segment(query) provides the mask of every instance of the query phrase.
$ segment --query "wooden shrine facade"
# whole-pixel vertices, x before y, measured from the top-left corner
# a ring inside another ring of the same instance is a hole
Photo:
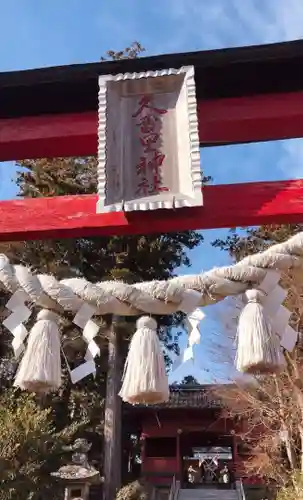
[[[127,60],[0,73],[1,108],[0,113],[0,161],[47,157],[97,155],[97,100],[99,75],[166,69],[186,65],[194,65],[200,141],[202,147],[303,137],[303,84],[299,76],[303,61],[303,40],[285,43],[180,54],[175,54]],[[0,202],[0,215],[1,219],[0,240],[4,241],[119,234],[119,235],[252,225],[268,223],[300,223],[303,218],[303,192],[302,181],[285,181],[207,186],[203,189],[204,206],[169,210],[157,210],[143,215],[139,212],[96,214],[97,195],[69,196]]]
[[[211,467],[213,459],[217,461],[219,468],[227,463],[233,479],[242,478],[244,482],[251,482],[252,478],[245,478],[245,462],[249,459],[249,455],[243,453],[242,439],[238,437],[243,429],[244,423],[236,422],[229,417],[220,400],[212,395],[209,386],[171,386],[170,402],[156,406],[135,407],[129,412],[133,419],[135,411],[137,424],[140,422],[141,432],[141,475],[147,478],[152,484],[160,486],[169,486],[174,475],[183,482],[187,482],[187,471],[190,464],[197,468],[199,463],[199,457],[206,458]],[[210,470],[208,481],[213,482],[214,478]],[[259,482],[256,478],[255,482]]]

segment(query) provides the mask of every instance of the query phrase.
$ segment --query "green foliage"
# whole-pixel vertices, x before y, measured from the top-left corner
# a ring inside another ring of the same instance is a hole
[[[15,262],[29,263],[38,272],[51,273],[62,279],[66,277],[81,276],[95,283],[107,279],[121,279],[127,282],[167,279],[175,275],[175,269],[180,266],[190,266],[186,251],[195,247],[202,241],[202,236],[193,230],[176,234],[148,235],[103,238],[99,237],[41,241],[29,241],[22,243],[13,243],[2,250]],[[72,388],[68,376],[63,386],[54,400],[48,402],[54,409],[55,424],[61,428],[77,418],[86,416],[91,420],[89,439],[95,443],[92,452],[93,457],[102,469],[102,452],[103,414],[107,365],[106,323],[111,319],[105,317],[97,341],[101,348],[101,358],[97,360],[97,376],[95,381],[90,376]],[[96,191],[96,158],[78,159],[71,158],[65,159],[58,159],[26,161],[19,165],[20,171],[18,182],[21,196],[49,196],[73,193],[86,194]],[[86,346],[78,330],[72,323],[70,318],[66,317],[66,322],[63,333],[64,349],[72,367],[82,361]],[[158,319],[160,337],[166,348],[166,359],[169,364],[169,351],[178,352],[178,332],[173,327],[181,326],[183,318],[181,312],[170,316],[164,316]],[[121,324],[119,337],[123,346],[122,351],[125,355],[128,342],[134,328],[134,318],[125,318]]]
[[[175,269],[181,266],[189,266],[190,262],[185,250],[191,250],[201,243],[202,237],[200,233],[193,231],[184,231],[176,234],[167,233],[159,235],[153,235],[98,237],[41,241],[28,241],[21,245],[12,243],[5,251],[13,261],[30,262],[33,268],[40,272],[53,273],[59,278],[82,276],[92,282],[101,281],[105,279],[120,279],[127,282],[144,281],[156,279],[167,279],[175,275]],[[68,194],[82,194],[95,193],[97,188],[97,160],[93,157],[83,159],[75,158],[61,158],[42,160],[26,160],[19,164],[20,170],[17,180],[20,196],[27,197],[50,196]],[[161,338],[168,349],[177,351],[177,338],[170,327],[179,325],[183,318],[182,314],[177,314],[170,317],[166,316],[159,319]]]
[[[152,488],[149,484],[142,480],[136,481],[128,484],[120,489],[116,496],[116,500],[151,500],[152,496]]]
[[[138,57],[141,53],[145,52],[145,48],[138,42],[134,41],[130,46],[121,51],[116,51],[110,50],[106,52],[107,57],[113,60],[129,59],[133,59]],[[103,61],[107,60],[107,58],[101,57],[101,61]]]
[[[237,261],[250,254],[256,253],[264,250],[268,247],[276,243],[280,243],[286,240],[295,234],[303,230],[303,224],[293,224],[283,225],[271,224],[273,225],[262,226],[257,228],[247,229],[244,234],[238,233],[236,228],[229,231],[231,232],[225,240],[218,239],[213,242],[213,246],[226,251]]]
[[[0,500],[34,500],[40,498],[48,499],[55,498],[56,489],[50,476],[50,472],[56,471],[62,462],[62,447],[70,442],[86,423],[73,424],[67,427],[62,432],[57,432],[54,425],[51,408],[41,409],[32,396],[26,395],[18,396],[12,391],[8,391],[0,398]]]
[[[244,414],[244,410],[238,405],[241,400],[246,410],[247,427],[244,438],[247,443],[253,444],[257,451],[252,459],[247,463],[251,473],[261,473],[264,479],[280,488],[277,499],[282,500],[303,499],[303,484],[302,473],[296,471],[296,467],[302,467],[302,442],[300,437],[302,430],[302,384],[297,382],[301,379],[302,367],[302,333],[303,329],[302,300],[302,284],[300,274],[290,269],[287,273],[282,274],[282,283],[288,291],[284,304],[292,313],[290,323],[299,333],[299,340],[293,352],[286,355],[287,362],[284,373],[277,378],[272,377],[258,378],[258,392],[254,397],[251,390],[246,387],[242,389],[242,395],[238,390],[238,399],[229,402],[225,397],[225,401],[234,414]],[[282,225],[272,224],[270,225],[247,229],[244,233],[233,229],[225,240],[216,240],[212,245],[226,251],[237,262],[248,255],[263,251],[272,245],[286,241],[290,237],[303,230],[303,224],[288,224]],[[280,428],[288,431],[288,439],[284,442],[277,441],[277,432]],[[262,430],[257,433],[253,432],[259,425]]]
[[[18,398],[9,392],[12,401],[1,409],[0,457],[7,464],[5,476],[1,478],[3,487],[0,493],[0,500],[21,500],[31,498],[36,499],[38,494],[43,494],[43,499],[51,498],[55,490],[46,486],[46,476],[49,482],[48,472],[58,469],[59,452],[65,433],[69,434],[70,423],[86,419],[90,421],[81,434],[94,443],[90,457],[102,470],[102,446],[105,388],[107,365],[107,342],[105,331],[112,318],[103,318],[97,341],[101,348],[101,358],[96,360],[97,366],[96,378],[88,377],[72,388],[68,375],[64,377],[64,382],[58,393],[47,397],[43,406],[50,406],[49,410],[41,410],[31,397]],[[175,275],[175,268],[191,265],[186,251],[195,248],[202,240],[202,235],[193,230],[176,234],[98,237],[4,243],[0,245],[0,251],[6,254],[12,262],[28,265],[36,272],[52,274],[61,279],[68,277],[83,277],[93,282],[109,279],[119,279],[130,283],[158,279],[167,279]],[[32,198],[97,193],[97,161],[95,157],[81,158],[65,158],[26,160],[18,163],[19,172],[17,178],[20,197]],[[72,323],[72,318],[66,315],[63,333],[64,350],[72,367],[83,361],[83,354],[86,346],[79,331]],[[182,324],[183,314],[159,317],[159,333],[167,351],[177,351],[178,334],[174,328]],[[107,56],[114,60],[136,57],[145,50],[137,41],[121,52],[108,51]],[[125,352],[133,327],[134,318],[125,318],[121,324],[119,336]],[[0,325],[0,358],[8,358],[12,348],[7,343],[12,339]],[[7,383],[7,367],[1,368],[0,362],[0,382],[2,389]],[[7,296],[0,292],[0,313],[5,310]],[[23,462],[18,461],[21,452]],[[132,498],[149,498],[137,496]]]
[[[199,385],[199,383],[197,379],[194,376],[190,375],[186,375],[181,382],[182,385]]]
[[[175,234],[147,235],[123,237],[114,236],[109,238],[96,237],[58,240],[18,242],[0,245],[0,250],[7,254],[14,263],[31,264],[32,268],[39,272],[54,274],[60,279],[68,277],[81,276],[93,282],[108,279],[120,279],[130,283],[157,279],[167,279],[174,276],[176,267],[191,265],[186,251],[194,248],[202,242],[202,235],[194,231],[186,231]],[[94,156],[85,158],[65,158],[26,160],[18,163],[19,171],[17,182],[19,189],[19,196],[30,198],[97,193],[97,160]],[[177,335],[171,327],[181,325],[183,314],[176,314],[170,317],[166,316],[159,319],[160,327],[160,335],[167,349],[177,351]],[[145,49],[136,41],[120,52],[108,51],[107,55],[111,60],[137,58]],[[69,321],[65,333],[67,337],[79,337]],[[79,343],[71,342],[70,352],[75,345],[75,352],[79,352]],[[132,327],[127,327],[128,337]]]
[[[233,260],[239,261],[248,255],[264,251],[271,246],[285,241],[299,232],[303,231],[303,224],[286,224],[282,225],[274,224],[253,228],[246,229],[245,233],[239,233],[236,229],[232,229],[225,240],[218,239],[213,242],[213,246],[217,247],[229,253]],[[301,277],[297,270],[293,271],[289,269],[288,273],[282,274],[282,285],[289,291],[284,305],[292,311],[292,315],[290,319],[290,323],[299,333],[300,340],[298,346],[302,343],[303,321],[303,317],[301,305],[302,289],[302,282]]]
[[[276,500],[302,500],[303,498],[303,476],[301,471],[295,471],[291,478],[290,483],[279,490],[277,495]]]

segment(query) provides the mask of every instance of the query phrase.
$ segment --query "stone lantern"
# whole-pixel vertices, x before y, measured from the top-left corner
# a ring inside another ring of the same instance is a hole
[[[92,466],[88,462],[87,454],[91,447],[91,444],[84,439],[77,439],[73,445],[65,448],[66,451],[72,451],[72,463],[66,466],[62,466],[58,471],[50,474],[55,478],[64,486],[65,490],[64,500],[88,500],[89,496],[89,492],[91,485],[100,483],[101,479],[98,471]]]

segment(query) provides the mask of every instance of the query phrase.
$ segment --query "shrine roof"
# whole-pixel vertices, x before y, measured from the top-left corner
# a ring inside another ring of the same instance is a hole
[[[303,83],[298,75],[303,62],[303,40],[272,44],[163,55],[133,59],[61,66],[29,70],[5,72],[0,73],[0,81],[1,101],[0,118],[8,118],[48,114],[77,113],[97,110],[98,80],[99,75],[167,69],[190,65],[195,67],[196,92],[198,99],[208,99],[245,96],[265,93],[297,91],[303,89]]]
[[[221,408],[224,406],[219,396],[215,396],[214,392],[217,386],[213,385],[190,385],[188,384],[184,385],[174,385],[170,386],[170,398],[168,402],[157,405],[148,406],[142,405],[136,405],[135,408],[158,409],[190,408],[194,409],[213,408]]]

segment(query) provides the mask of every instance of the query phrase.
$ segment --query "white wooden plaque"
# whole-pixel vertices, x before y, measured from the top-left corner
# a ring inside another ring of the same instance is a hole
[[[194,70],[193,66],[177,69],[99,76],[99,101],[98,196],[97,212],[167,209],[202,205],[203,201],[201,189],[202,183]]]

